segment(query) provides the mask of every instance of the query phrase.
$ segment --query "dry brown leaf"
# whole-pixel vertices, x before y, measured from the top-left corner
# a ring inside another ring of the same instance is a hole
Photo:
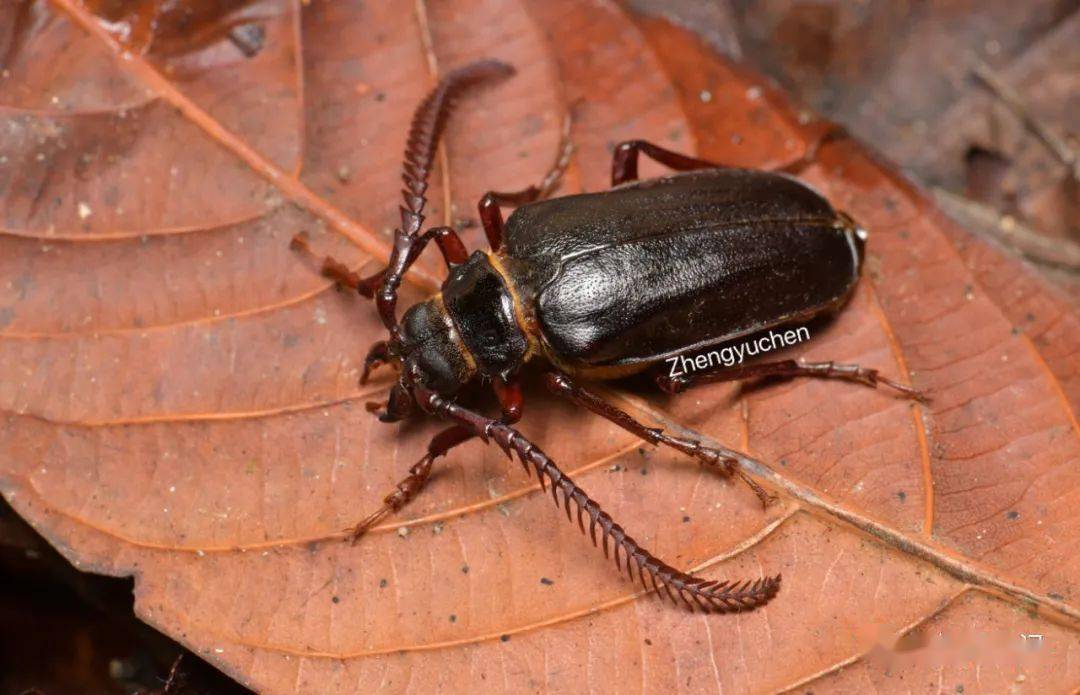
[[[0,488],[10,503],[80,568],[134,576],[138,614],[252,687],[268,692],[520,690],[774,691],[788,689],[1066,692],[1080,683],[1078,587],[1077,312],[1019,266],[949,225],[915,189],[847,138],[823,143],[805,177],[872,229],[867,278],[838,320],[818,327],[802,356],[872,364],[933,394],[926,407],[846,384],[801,381],[747,389],[718,384],[677,398],[617,391],[620,402],[659,422],[696,431],[750,453],[744,465],[781,491],[784,502],[763,514],[751,493],[534,391],[522,427],[657,555],[714,578],[784,573],[782,593],[764,609],[740,616],[695,616],[637,592],[564,521],[521,470],[478,442],[461,447],[416,503],[354,547],[341,542],[341,530],[372,508],[420,453],[435,424],[380,425],[362,407],[387,384],[355,385],[366,346],[381,334],[369,305],[333,290],[287,249],[290,235],[303,228],[326,251],[374,268],[396,214],[399,163],[408,115],[438,71],[486,55],[517,65],[518,77],[468,98],[448,131],[446,162],[432,188],[432,220],[470,218],[482,190],[531,184],[553,157],[563,115],[572,110],[577,154],[564,191],[604,187],[612,142],[639,136],[730,164],[770,167],[811,152],[825,129],[767,85],[707,52],[692,36],[660,22],[636,22],[606,2],[443,0],[421,3],[257,2],[222,13],[213,2],[192,3],[196,41],[183,43],[168,17],[133,23],[157,4],[10,3],[0,9],[5,73],[0,82],[0,409]],[[944,632],[962,647],[990,634],[1008,643],[954,654],[935,642]],[[438,264],[429,261],[414,277],[414,295],[438,279]],[[1021,653],[1019,633],[1043,635],[1039,649]]]

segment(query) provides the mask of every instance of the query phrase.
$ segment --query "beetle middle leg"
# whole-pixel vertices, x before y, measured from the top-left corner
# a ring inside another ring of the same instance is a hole
[[[504,222],[500,206],[505,205],[519,206],[547,198],[558,186],[568,166],[574,149],[569,137],[571,120],[568,116],[564,121],[559,151],[554,163],[539,183],[518,191],[510,192],[489,191],[481,199],[478,205],[480,219],[492,251],[498,250],[502,246]]]
[[[486,443],[492,442],[499,446],[508,457],[515,453],[528,474],[535,472],[545,492],[549,484],[555,504],[564,508],[568,521],[573,521],[575,510],[577,524],[582,533],[590,536],[595,547],[599,535],[605,557],[613,554],[616,566],[633,580],[635,571],[644,590],[664,591],[672,602],[705,612],[723,613],[751,610],[768,602],[778,593],[781,580],[779,575],[744,581],[719,581],[691,575],[663,562],[643,548],[541,450],[513,427],[466,408],[419,385],[413,387],[417,401],[424,410],[467,428]],[[589,519],[588,531],[585,525],[585,516]]]
[[[693,385],[741,380],[759,377],[798,377],[805,376],[846,380],[874,388],[885,386],[915,400],[925,400],[925,395],[920,391],[883,376],[877,369],[867,368],[854,364],[840,364],[832,361],[822,362],[801,362],[793,360],[784,360],[734,367],[721,367],[717,369],[671,376],[662,373],[655,378],[661,389],[670,394],[678,393]]]
[[[654,445],[665,445],[694,458],[710,468],[718,471],[727,477],[736,474],[752,489],[764,507],[776,499],[737,468],[736,452],[724,448],[706,446],[699,441],[667,433],[663,429],[649,427],[585,388],[575,383],[565,374],[553,372],[546,375],[546,382],[550,390],[595,413]]]

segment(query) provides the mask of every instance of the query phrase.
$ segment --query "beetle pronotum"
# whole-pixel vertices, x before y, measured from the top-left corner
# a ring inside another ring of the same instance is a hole
[[[400,373],[379,416],[385,422],[398,421],[418,409],[454,423],[431,439],[427,452],[374,512],[352,529],[354,540],[387,514],[401,509],[424,487],[436,459],[473,436],[498,445],[508,456],[515,452],[528,473],[532,469],[582,531],[613,554],[616,564],[648,589],[663,589],[673,602],[713,612],[748,610],[767,603],[779,589],[780,575],[742,582],[711,581],[679,571],[644,550],[543,452],[512,426],[523,415],[518,370],[532,359],[552,366],[545,379],[549,389],[652,443],[672,447],[727,475],[738,472],[734,460],[723,450],[640,423],[581,384],[581,380],[618,378],[662,366],[665,358],[836,310],[847,300],[859,277],[866,233],[813,190],[782,173],[726,168],[638,140],[623,142],[614,149],[611,190],[549,199],[570,159],[571,149],[566,139],[555,164],[539,184],[517,192],[488,192],[479,203],[479,215],[491,249],[468,254],[456,231],[443,225],[423,230],[426,182],[442,130],[456,96],[472,85],[514,74],[510,65],[486,59],[449,72],[415,111],[404,156],[404,203],[388,268],[364,279],[330,257],[322,259],[322,273],[374,300],[390,337],[374,345],[366,358],[363,381],[377,364],[392,364]],[[671,394],[695,384],[769,376],[810,376],[840,378],[873,386],[884,384],[915,398],[918,392],[859,366],[786,360],[695,373],[673,379],[660,371],[656,383]],[[399,323],[395,306],[402,277],[430,241],[436,242],[450,271],[439,293],[409,308]],[[455,394],[475,379],[491,380],[502,414],[493,419],[454,401]],[[637,162],[641,152],[680,173],[650,180],[637,180]],[[305,236],[297,235],[292,246],[311,255]],[[500,205],[518,206],[504,223]],[[764,503],[767,493],[744,476]]]

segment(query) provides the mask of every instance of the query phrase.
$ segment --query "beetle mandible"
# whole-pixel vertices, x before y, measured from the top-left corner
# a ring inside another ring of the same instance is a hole
[[[404,159],[402,217],[386,269],[364,278],[328,256],[322,260],[321,273],[373,300],[390,336],[374,345],[366,357],[362,383],[376,365],[391,364],[400,373],[378,418],[388,423],[400,420],[417,409],[454,423],[432,439],[426,452],[376,511],[351,529],[354,540],[385,516],[402,508],[424,487],[436,459],[474,436],[497,444],[508,456],[514,451],[529,474],[530,466],[566,512],[597,545],[597,529],[606,556],[611,545],[616,565],[650,589],[663,589],[673,602],[712,612],[746,611],[767,603],[779,590],[780,575],[742,582],[709,581],[669,566],[641,547],[540,449],[512,426],[523,416],[518,370],[529,360],[543,360],[552,368],[545,377],[548,388],[653,444],[672,447],[729,476],[739,472],[730,451],[643,424],[584,386],[581,380],[621,378],[660,366],[665,358],[837,310],[849,297],[860,275],[866,232],[812,189],[783,173],[722,167],[639,140],[623,142],[614,149],[611,190],[549,199],[573,153],[566,129],[557,161],[540,183],[518,192],[488,192],[479,202],[479,216],[491,249],[470,254],[452,227],[438,226],[423,230],[426,183],[442,131],[456,98],[469,87],[513,75],[511,65],[484,59],[448,73],[418,106],[411,124]],[[883,384],[914,398],[920,393],[860,366],[786,360],[699,372],[676,378],[658,373],[656,383],[671,394],[696,384],[766,376],[839,378],[872,386]],[[439,292],[397,316],[397,294],[404,274],[431,240],[437,244],[450,271]],[[490,418],[454,400],[464,386],[478,379],[490,382],[501,407],[501,417]],[[638,180],[637,163],[641,153],[679,173],[650,180]],[[294,238],[293,247],[313,256],[304,234]],[[770,497],[752,479],[742,475],[765,504]],[[500,205],[517,206],[504,223]]]

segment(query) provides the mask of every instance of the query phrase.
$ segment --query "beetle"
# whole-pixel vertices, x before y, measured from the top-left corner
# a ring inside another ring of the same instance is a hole
[[[411,124],[404,159],[402,217],[386,269],[364,278],[331,257],[322,258],[321,273],[373,300],[390,336],[370,348],[361,381],[378,365],[389,364],[399,371],[386,403],[369,406],[384,422],[396,422],[418,410],[454,423],[433,437],[425,454],[374,512],[350,530],[354,541],[386,515],[400,510],[423,489],[436,459],[474,436],[496,444],[510,457],[512,451],[573,520],[623,570],[649,590],[663,590],[673,602],[711,612],[749,610],[768,602],[779,590],[781,575],[740,582],[706,580],[674,568],[643,549],[539,448],[512,426],[522,417],[521,366],[534,360],[552,367],[545,377],[548,388],[653,444],[672,447],[729,476],[738,472],[733,452],[643,424],[587,388],[584,381],[622,378],[661,366],[666,358],[839,310],[858,282],[868,233],[819,194],[786,173],[723,167],[637,139],[614,147],[611,190],[550,198],[572,156],[567,127],[556,163],[539,184],[517,192],[488,192],[477,207],[490,249],[469,254],[454,229],[441,225],[423,230],[426,183],[441,134],[455,100],[470,87],[513,75],[511,65],[484,59],[449,72],[418,106]],[[919,397],[918,391],[858,366],[786,360],[672,376],[659,372],[655,382],[671,394],[695,384],[767,376],[818,376],[892,387],[906,396]],[[449,271],[440,291],[397,316],[397,293],[405,272],[432,240],[441,251]],[[464,387],[478,380],[492,384],[502,416],[491,418],[455,400]],[[639,181],[637,164],[641,153],[676,171],[669,176]],[[318,259],[302,233],[294,238],[292,247]],[[770,495],[743,474],[765,505]],[[504,222],[500,206],[517,206]]]

